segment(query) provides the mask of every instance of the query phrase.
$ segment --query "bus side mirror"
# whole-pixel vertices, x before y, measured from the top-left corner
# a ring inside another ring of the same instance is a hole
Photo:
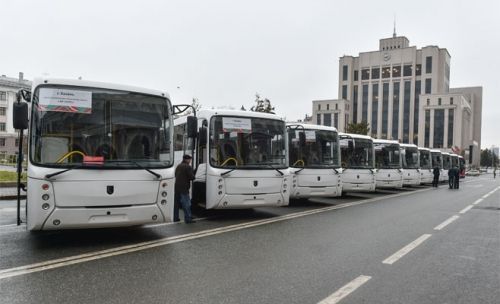
[[[297,133],[299,134],[299,142],[300,146],[304,147],[306,144],[306,139],[305,134],[306,133],[302,132]]]
[[[194,116],[188,116],[187,119],[187,137],[190,138],[196,138],[197,136],[197,128],[198,130],[197,123],[197,118]]]
[[[13,105],[13,125],[14,129],[23,130],[27,129],[28,127],[28,104],[24,102],[15,102]]]
[[[198,142],[199,140],[199,145],[206,145],[207,143],[207,128],[205,127],[201,127],[199,130],[199,135]]]

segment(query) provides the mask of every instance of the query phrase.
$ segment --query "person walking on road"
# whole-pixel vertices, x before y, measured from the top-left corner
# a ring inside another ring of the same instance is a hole
[[[179,207],[182,207],[184,214],[184,220],[187,224],[196,222],[192,219],[191,206],[191,200],[189,195],[189,191],[191,182],[195,178],[193,170],[190,164],[192,159],[191,155],[183,155],[183,161],[176,167],[175,174],[175,189],[174,212],[174,222],[179,221]]]
[[[454,169],[454,181],[453,188],[455,189],[459,189],[460,170],[459,170],[457,166],[455,166]]]
[[[438,166],[435,166],[433,169],[433,177],[434,175],[433,179],[432,186],[437,188],[438,187],[440,172],[440,170]]]
[[[495,180],[496,178],[496,166],[493,171],[493,174]]]
[[[453,167],[448,170],[448,175],[449,189],[453,189],[454,187],[455,169],[456,171],[455,167]]]

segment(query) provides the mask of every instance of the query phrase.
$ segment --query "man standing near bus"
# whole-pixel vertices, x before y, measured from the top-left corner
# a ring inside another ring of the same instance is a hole
[[[191,206],[191,200],[189,195],[189,191],[191,182],[195,178],[193,170],[190,164],[192,159],[191,155],[183,155],[183,161],[176,167],[175,174],[175,191],[174,214],[174,222],[179,221],[179,207],[181,206],[184,212],[184,220],[187,224],[196,222],[192,219]]]
[[[433,179],[432,186],[437,188],[439,183],[440,169],[438,166],[435,166],[433,170]]]

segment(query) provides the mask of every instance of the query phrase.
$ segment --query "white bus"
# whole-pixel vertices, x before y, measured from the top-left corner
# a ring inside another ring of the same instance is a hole
[[[420,162],[419,157],[419,151],[417,146],[413,144],[400,144],[401,148],[401,155],[403,166],[403,186],[416,186],[421,184]]]
[[[29,133],[26,217],[28,230],[39,230],[127,226],[171,221],[173,216],[174,175],[172,145],[172,109],[168,95],[162,92],[128,86],[77,80],[53,79],[34,79],[31,92],[21,91],[23,98],[29,102],[30,114]],[[17,129],[22,129],[28,114],[28,105],[19,99],[14,124]]]
[[[373,141],[375,153],[375,166],[377,170],[375,178],[376,178],[376,188],[403,188],[403,171],[401,157],[400,144],[396,141],[392,140],[374,139]]]
[[[440,169],[439,182],[442,182],[447,181],[448,177],[447,175],[445,176],[443,169],[443,160],[442,153],[440,150],[436,149],[431,149],[432,168],[435,168],[436,166]]]
[[[337,129],[333,127],[315,125],[288,123],[289,163],[291,168],[292,180],[292,189],[290,194],[291,198],[326,197],[341,196],[342,188],[340,162],[340,148]]]
[[[188,122],[193,116],[181,117],[174,120],[174,143],[176,154],[176,159],[182,159],[182,154],[192,154],[195,171],[195,178],[192,189],[192,200],[193,206],[209,209],[236,209],[251,208],[263,206],[285,206],[289,204],[291,178],[288,166],[288,155],[287,134],[285,121],[276,115],[247,111],[221,110],[203,110],[196,113],[197,134],[188,134]]]
[[[342,192],[370,192],[375,191],[376,180],[375,179],[375,155],[372,138],[365,135],[339,133],[341,153],[342,181]]]
[[[421,184],[428,184],[432,183],[433,179],[431,154],[430,149],[421,147],[418,147],[419,153],[420,172],[421,180]]]

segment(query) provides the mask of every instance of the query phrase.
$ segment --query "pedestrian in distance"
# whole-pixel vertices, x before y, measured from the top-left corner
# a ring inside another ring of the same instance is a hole
[[[453,189],[454,187],[455,170],[455,167],[453,167],[448,170],[448,175],[449,189]]]
[[[496,178],[496,166],[493,171],[493,174],[495,180]]]
[[[184,214],[184,220],[187,224],[196,222],[192,219],[191,206],[191,201],[189,193],[191,182],[195,178],[193,170],[190,164],[191,164],[192,157],[187,154],[183,156],[183,161],[176,167],[175,174],[175,189],[174,212],[174,222],[179,222],[179,208],[182,207]]]
[[[440,172],[440,170],[438,166],[435,166],[433,169],[433,179],[432,186],[437,188],[438,187]]]
[[[455,166],[454,169],[454,187],[452,188],[456,189],[460,189],[459,188],[460,171],[457,166]]]

